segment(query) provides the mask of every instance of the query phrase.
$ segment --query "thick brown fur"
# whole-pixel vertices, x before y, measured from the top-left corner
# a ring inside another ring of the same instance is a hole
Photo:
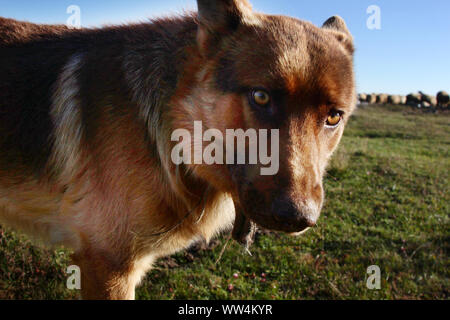
[[[236,212],[265,227],[288,232],[300,231],[316,223],[323,201],[322,179],[328,159],[339,143],[345,124],[355,105],[352,39],[342,19],[333,16],[322,28],[292,18],[254,13],[246,0],[199,0],[199,14],[156,20],[149,23],[94,29],[75,30],[60,26],[39,25],[0,18],[0,221],[56,245],[62,244],[74,249],[73,263],[81,267],[83,297],[89,299],[133,299],[136,285],[155,259],[171,254],[202,238],[208,240],[219,232],[232,226]],[[170,161],[172,131],[181,127],[192,132],[195,120],[201,120],[205,128],[216,128],[223,132],[229,128],[280,129],[280,171],[275,177],[254,174],[261,166],[239,165],[175,165]],[[273,97],[271,113],[253,108],[248,104],[248,92],[255,87],[264,87]],[[323,128],[327,117],[335,109],[342,113],[342,123],[335,129]],[[294,224],[287,224],[276,210],[294,210],[299,215]]]

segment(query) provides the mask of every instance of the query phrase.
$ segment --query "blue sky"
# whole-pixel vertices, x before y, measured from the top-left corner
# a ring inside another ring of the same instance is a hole
[[[255,10],[270,13],[291,15],[320,25],[330,16],[337,14],[345,19],[354,37],[357,50],[355,60],[359,92],[380,92],[404,94],[420,90],[432,94],[440,90],[450,91],[450,1],[446,0],[320,0],[309,1],[303,0],[252,0]],[[81,9],[81,21],[83,26],[98,26],[104,24],[144,21],[148,18],[164,14],[181,13],[184,9],[196,10],[195,0],[84,0],[0,0],[0,16],[41,23],[65,23],[70,14],[65,13],[69,5],[78,5]],[[381,30],[369,30],[365,24],[369,16],[366,11],[370,5],[377,5],[381,10]]]

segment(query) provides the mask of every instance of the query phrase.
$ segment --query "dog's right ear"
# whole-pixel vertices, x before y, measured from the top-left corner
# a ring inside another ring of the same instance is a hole
[[[198,8],[198,22],[199,26],[197,38],[200,49],[203,53],[207,53],[209,48],[218,42],[221,36],[228,34],[236,30],[243,21],[252,14],[252,8],[250,4],[247,0],[197,0]]]
[[[328,29],[333,32],[339,42],[341,42],[346,49],[347,49],[349,53],[353,54],[354,52],[353,38],[345,22],[341,17],[337,16],[333,16],[326,21],[323,25],[323,29]]]

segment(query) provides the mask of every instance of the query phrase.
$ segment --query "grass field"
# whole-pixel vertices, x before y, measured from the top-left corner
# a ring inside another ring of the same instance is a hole
[[[450,216],[449,176],[450,166],[450,114],[423,113],[406,107],[365,106],[359,109],[349,124],[341,145],[332,162],[325,183],[327,199],[318,227],[299,238],[273,233],[260,233],[249,257],[235,242],[230,242],[218,263],[216,263],[226,239],[226,234],[206,250],[184,252],[160,262],[147,277],[137,292],[138,299],[448,299],[450,287]],[[47,250],[34,246],[24,237],[0,228],[0,299],[57,299],[78,298],[78,292],[65,289],[66,276],[64,271],[68,263],[68,252],[61,250]],[[381,290],[370,290],[366,287],[367,269],[371,265],[379,265],[381,272]]]

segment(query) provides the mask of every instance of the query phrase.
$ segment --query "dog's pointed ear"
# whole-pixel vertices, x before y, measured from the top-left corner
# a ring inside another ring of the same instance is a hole
[[[251,16],[252,12],[252,8],[250,4],[247,0],[197,0],[198,10],[198,21],[199,27],[197,39],[200,47],[202,51],[207,50],[210,45],[212,45],[222,36],[230,33],[237,29],[239,25],[245,21],[247,17]]]
[[[354,50],[353,38],[345,22],[341,17],[337,16],[333,16],[324,23],[322,28],[330,30],[349,52],[353,55],[355,48]]]

